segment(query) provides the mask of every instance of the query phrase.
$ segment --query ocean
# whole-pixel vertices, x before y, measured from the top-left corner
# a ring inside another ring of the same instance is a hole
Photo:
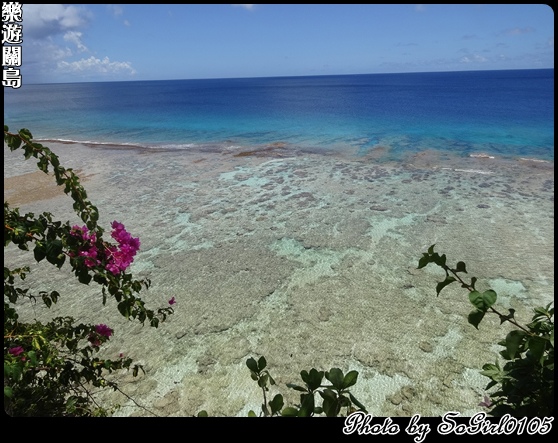
[[[111,298],[103,306],[100,286],[80,284],[67,266],[57,269],[44,261],[36,265],[32,254],[10,246],[4,249],[4,262],[11,267],[32,266],[25,282],[30,293],[58,290],[60,300],[50,308],[25,301],[17,308],[21,321],[71,315],[79,322],[108,325],[115,333],[101,351],[104,358],[131,357],[146,369],[137,379],[126,373],[111,374],[128,397],[117,392],[95,393],[97,401],[106,406],[121,404],[116,416],[192,416],[205,409],[210,416],[247,416],[250,410],[261,411],[262,395],[244,362],[264,355],[277,385],[271,387],[267,399],[282,393],[287,406],[298,403],[301,397],[287,383],[301,384],[301,370],[357,370],[360,378],[351,391],[374,417],[407,416],[439,417],[452,410],[469,417],[482,410],[488,379],[480,374],[482,365],[500,360],[498,343],[514,328],[488,313],[477,330],[466,321],[472,309],[466,290],[454,283],[436,295],[436,284],[446,277],[436,266],[417,269],[419,259],[431,244],[453,264],[464,260],[468,278],[477,277],[477,290],[496,290],[498,310],[514,309],[518,323],[529,323],[534,308],[554,301],[554,70],[466,72],[30,85],[5,92],[4,122],[13,132],[24,127],[79,175],[92,203],[99,208],[99,224],[107,230],[115,219],[142,243],[130,269],[135,278],[151,278],[152,286],[141,294],[148,308],[166,307],[173,296],[175,313],[156,329],[123,319]],[[24,213],[52,212],[54,219],[82,225],[68,197],[19,150],[4,149],[4,199]]]
[[[324,76],[121,82],[25,85],[19,89],[4,88],[4,120],[13,130],[28,127],[36,138],[85,142],[138,145],[154,148],[190,149],[209,145],[242,146],[281,142],[298,149],[318,151],[333,150],[361,156],[378,146],[389,148],[389,158],[398,158],[412,151],[417,152],[427,147],[465,156],[478,151],[505,157],[532,157],[549,160],[554,159],[554,69],[549,69],[449,72]]]

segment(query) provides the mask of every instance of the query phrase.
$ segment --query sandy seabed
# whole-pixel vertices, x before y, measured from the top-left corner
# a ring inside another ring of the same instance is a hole
[[[146,375],[115,374],[122,390],[147,410],[117,392],[98,395],[101,402],[121,405],[115,416],[191,416],[204,409],[212,416],[246,416],[249,410],[259,411],[262,397],[245,364],[247,358],[265,356],[276,383],[269,394],[282,393],[289,405],[298,402],[298,394],[285,383],[301,383],[300,370],[340,368],[359,371],[359,379],[352,392],[373,416],[440,416],[451,410],[468,417],[479,411],[488,379],[478,374],[483,364],[495,362],[501,348],[495,344],[511,329],[488,315],[477,330],[465,320],[471,308],[466,291],[454,283],[436,297],[435,285],[444,278],[443,271],[432,265],[417,271],[418,260],[431,244],[453,264],[462,260],[481,291],[492,287],[498,294],[497,305],[504,311],[513,307],[520,322],[530,322],[533,307],[554,301],[554,164],[523,159],[505,160],[481,156],[462,158],[425,150],[396,163],[381,161],[384,147],[364,156],[301,152],[282,144],[244,150],[240,147],[202,151],[154,151],[134,148],[44,143],[60,156],[62,165],[78,171],[91,201],[99,208],[103,228],[116,219],[141,240],[141,248],[130,270],[138,278],[151,278],[152,286],[141,295],[151,309],[167,306],[171,296],[176,298],[175,313],[156,329],[121,318],[112,299],[103,307],[100,287],[80,285],[66,266],[59,270],[47,263],[36,264],[27,280],[32,291],[57,289],[62,297],[52,309],[27,303],[20,307],[22,320],[70,314],[80,322],[108,324],[116,332],[101,354],[114,359],[121,353],[144,365]],[[19,151],[11,153],[5,147],[4,197],[22,212],[51,212],[60,219],[81,222],[72,211],[72,200]],[[4,249],[4,261],[16,267],[33,263],[32,255],[10,247]]]

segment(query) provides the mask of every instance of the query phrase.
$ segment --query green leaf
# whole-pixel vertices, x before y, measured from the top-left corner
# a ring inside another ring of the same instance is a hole
[[[439,266],[443,268],[445,267],[446,263],[446,255],[444,254],[441,256],[440,256],[436,253],[437,254],[433,254],[434,262]]]
[[[333,399],[337,399],[337,395],[335,391],[330,388],[326,388],[321,391],[318,391],[320,396],[324,399],[328,398]]]
[[[483,293],[483,299],[487,308],[487,309],[493,305],[496,302],[497,298],[497,293],[493,290],[488,290]]]
[[[420,258],[419,261],[417,269],[420,269],[424,267],[430,263],[429,255],[423,254],[423,257]]]
[[[483,293],[476,291],[470,291],[469,296],[470,302],[480,311],[485,312],[494,304],[497,298],[496,292],[492,290],[488,290]]]
[[[299,410],[294,407],[288,407],[286,408],[285,408],[281,411],[281,415],[285,417],[297,417],[299,412]]]
[[[266,388],[268,377],[268,375],[267,374],[263,374],[258,380],[258,385],[263,388]]]
[[[83,284],[89,284],[90,280],[91,282],[92,277],[88,272],[86,269],[81,269],[77,274],[79,282]]]
[[[328,379],[336,389],[340,390],[343,389],[343,382],[344,378],[343,373],[339,368],[333,368],[329,370],[331,371],[326,372],[325,375],[326,379]]]
[[[13,393],[12,388],[8,386],[5,386],[4,389],[4,396],[10,398],[12,397]]]
[[[48,308],[50,308],[52,304],[52,300],[49,298],[47,294],[44,294],[42,297],[43,301]]]
[[[353,370],[346,374],[343,380],[343,389],[345,389],[356,384],[358,377],[358,371]]]
[[[535,309],[534,307],[534,312],[540,316],[545,316],[545,318],[548,314],[548,310],[542,307],[536,307]]]
[[[437,294],[438,296],[442,289],[453,282],[457,281],[456,280],[454,277],[448,276],[447,276],[445,280],[443,282],[439,282],[436,288],[436,289]]]
[[[298,412],[298,416],[301,417],[307,417],[312,416],[312,415],[314,411],[314,395],[312,394],[304,394],[302,395],[301,396],[301,406],[299,411]]]
[[[14,365],[10,365],[10,371],[9,371],[12,378],[16,381],[21,381],[23,373],[22,369],[23,369],[21,365],[20,364],[16,364]]]
[[[63,245],[61,240],[54,240],[47,243],[46,248],[46,257],[49,262],[56,265],[59,261],[59,256],[62,252]]]
[[[32,139],[32,135],[30,131],[28,129],[24,128],[19,131],[19,135],[23,138],[28,141]]]
[[[483,371],[480,372],[480,374],[489,378],[496,381],[502,380],[504,374],[503,374],[501,369],[498,364],[487,364],[483,365]]]
[[[295,390],[302,392],[307,392],[307,389],[298,385],[293,384],[291,383],[287,383],[287,387],[288,387]]]
[[[366,407],[361,403],[349,392],[349,395],[350,399],[353,403],[354,404],[362,410],[362,411],[367,412]]]
[[[42,261],[46,256],[46,249],[42,243],[37,242],[35,247],[33,251],[35,260],[38,262]]]
[[[541,337],[536,336],[534,337],[529,337],[528,342],[528,347],[530,352],[535,360],[542,364],[544,352],[547,344],[549,341]]]
[[[471,283],[470,285],[474,290],[475,286],[477,279],[476,277],[472,277],[471,279]]]
[[[284,405],[284,401],[282,396],[281,394],[277,394],[269,404],[271,409],[271,413],[272,415],[281,411],[281,409]]]
[[[464,262],[463,261],[459,261],[456,265],[455,271],[458,272],[462,272],[467,273],[466,268],[466,266]]]
[[[31,350],[32,351],[27,352],[27,356],[30,360],[31,362],[34,366],[37,365],[37,356],[35,351]]]
[[[131,315],[131,306],[125,301],[118,303],[117,308],[121,314],[122,315],[126,318],[129,318]]]
[[[257,373],[259,372],[257,363],[254,358],[251,357],[247,359],[246,364],[249,369],[254,372]]]
[[[325,399],[324,399],[322,407],[324,412],[327,417],[333,417],[337,416],[338,404],[336,401],[329,399],[331,398],[327,398]]]
[[[68,411],[72,411],[75,410],[75,406],[78,400],[79,399],[75,396],[72,396],[68,398],[66,405],[66,407]]]
[[[468,314],[468,322],[476,328],[478,329],[478,326],[482,320],[485,314],[485,312],[477,310],[475,310]]]
[[[63,265],[65,263],[66,255],[62,254],[61,254],[55,259],[53,264],[54,264],[60,269]]]
[[[501,324],[509,320],[514,319],[515,309],[511,308],[508,309],[509,314],[507,315],[500,315],[500,324]]]
[[[258,368],[260,372],[266,368],[267,364],[266,360],[264,356],[261,356],[258,361]]]
[[[310,372],[304,371],[306,370],[301,371],[301,377],[303,381],[307,384],[309,391],[313,391],[319,388],[321,384],[324,375],[324,371],[318,371],[313,367]]]
[[[514,359],[516,353],[520,347],[526,337],[526,333],[518,330],[511,331],[506,337],[505,344],[507,353],[510,359]]]
[[[208,417],[208,414],[206,410],[202,410],[198,412],[197,417]],[[253,414],[253,411],[249,411],[252,412]]]
[[[485,311],[486,310],[482,309],[484,306],[481,293],[477,291],[472,291],[469,293],[469,297],[470,301],[477,309]]]

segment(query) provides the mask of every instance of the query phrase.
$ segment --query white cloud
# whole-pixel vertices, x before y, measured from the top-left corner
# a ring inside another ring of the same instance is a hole
[[[93,13],[84,6],[53,4],[44,5],[36,4],[23,4],[23,11],[24,47],[26,76],[32,82],[46,82],[72,79],[71,74],[79,74],[80,78],[94,78],[95,74],[104,77],[110,77],[116,74],[126,78],[137,73],[130,62],[111,61],[108,57],[96,54],[96,48],[90,48],[85,43],[87,39],[87,27],[94,17]],[[123,13],[122,7],[117,5],[107,5],[108,10],[116,17]],[[76,54],[89,52],[97,55],[77,60]]]
[[[120,5],[112,4],[107,4],[106,6],[109,11],[115,16],[119,16],[123,14],[123,9]]]
[[[134,75],[136,72],[129,62],[111,62],[108,57],[104,57],[102,60],[93,56],[92,56],[87,59],[82,59],[78,61],[71,62],[63,61],[58,62],[58,66],[59,70],[83,73],[109,74],[120,73],[123,71],[129,74]]]
[[[78,49],[79,52],[84,52],[88,50],[86,46],[81,42],[81,38],[82,34],[81,32],[73,31],[68,31],[63,37],[65,41],[68,41],[74,43]]]
[[[72,5],[52,4],[25,4],[23,7],[23,21],[22,23],[26,38],[40,39],[63,33],[67,31],[82,27],[88,23],[91,18],[91,14],[83,8]]]
[[[110,13],[112,15],[116,18],[118,18],[123,15],[124,11],[124,9],[121,5],[113,4],[109,4],[105,5],[107,9]],[[130,26],[130,22],[126,19],[125,19],[121,22],[126,26]]]
[[[482,63],[488,61],[486,58],[476,54],[475,55],[467,56],[462,57],[459,61],[462,63]]]
[[[530,27],[522,28],[521,28],[515,27],[517,28],[513,28],[507,29],[501,32],[501,34],[512,35],[520,35],[534,32],[534,29]]]

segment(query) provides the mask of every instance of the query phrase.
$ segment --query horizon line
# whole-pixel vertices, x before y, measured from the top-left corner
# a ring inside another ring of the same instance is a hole
[[[186,81],[209,80],[222,80],[245,79],[262,79],[285,78],[321,77],[336,77],[347,76],[370,75],[393,75],[416,74],[450,73],[473,72],[515,71],[538,70],[554,70],[554,66],[547,68],[524,68],[502,69],[488,69],[466,70],[429,71],[394,72],[372,73],[333,74],[288,75],[264,76],[230,77],[215,77],[193,78],[154,79],[104,80],[76,81],[56,82],[34,83],[25,83],[28,85],[43,85],[66,84],[97,83],[136,82],[165,81]]]

